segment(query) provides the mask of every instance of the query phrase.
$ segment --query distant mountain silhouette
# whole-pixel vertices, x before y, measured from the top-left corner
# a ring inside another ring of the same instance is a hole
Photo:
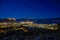
[[[49,18],[47,19],[17,19],[17,22],[22,21],[32,21],[36,23],[40,23],[44,24],[45,22],[45,24],[56,23],[60,24],[60,18]]]
[[[16,22],[25,21],[32,21],[36,23],[48,24],[52,23],[56,23],[60,24],[60,18],[48,18],[46,19],[16,19]],[[0,22],[11,22],[11,21],[15,22],[15,20],[11,20],[5,19],[0,19]]]

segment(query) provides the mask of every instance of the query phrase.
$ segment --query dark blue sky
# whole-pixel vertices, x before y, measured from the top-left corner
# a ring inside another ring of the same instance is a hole
[[[51,18],[60,17],[60,1],[56,0],[0,0],[0,18]]]

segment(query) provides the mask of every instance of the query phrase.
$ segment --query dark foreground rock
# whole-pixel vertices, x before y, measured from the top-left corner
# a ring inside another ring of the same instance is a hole
[[[60,32],[59,31],[53,32],[48,32],[50,33],[46,32],[42,32],[35,34],[34,34],[31,32],[24,32],[19,30],[17,31],[13,31],[5,33],[7,34],[0,33],[0,40],[60,40],[60,36],[59,38],[60,34],[59,36]],[[42,29],[42,31],[43,31],[43,30]]]

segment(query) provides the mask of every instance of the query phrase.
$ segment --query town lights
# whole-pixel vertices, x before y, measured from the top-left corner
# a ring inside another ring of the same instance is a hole
[[[6,18],[11,21],[12,20],[16,21],[16,19],[14,18]]]

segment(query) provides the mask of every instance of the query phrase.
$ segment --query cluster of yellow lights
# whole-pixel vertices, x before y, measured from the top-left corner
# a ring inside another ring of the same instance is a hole
[[[23,30],[24,32],[28,32],[28,30],[22,27],[25,25],[25,27],[27,23],[28,27],[33,27],[44,28],[54,30],[58,29],[57,28],[57,24],[37,24],[33,22],[25,21],[27,22],[20,22],[10,23],[10,26],[8,25],[9,23],[2,23],[5,24],[1,26],[1,22],[0,24],[0,28],[5,28],[12,26],[14,27],[13,30]],[[16,27],[14,26],[19,27],[15,25],[19,25],[17,24],[22,25],[24,25],[20,28],[14,28]],[[6,31],[0,30],[0,32],[4,32]],[[53,28],[54,25],[55,28]]]
[[[7,18],[8,20],[12,20],[16,21],[16,19],[14,18]]]
[[[29,31],[23,28],[24,27],[20,28],[15,28],[15,27],[19,27],[18,26],[20,27],[22,25],[28,27],[32,27],[43,28],[48,29],[55,30],[59,29],[57,28],[57,24],[38,24],[31,21],[23,21],[19,22],[1,22],[0,24],[0,28],[6,28],[11,26],[14,27],[14,29],[15,30],[20,30],[18,29],[23,30],[26,32]],[[8,20],[17,20],[14,18],[10,19],[12,18],[8,18]],[[0,32],[5,32],[2,30],[0,30]]]
[[[25,22],[19,22],[22,24],[33,24],[33,22],[27,21]]]
[[[24,26],[28,27],[32,27],[43,28],[48,29],[55,30],[59,29],[57,28],[57,24],[38,24],[31,21],[23,21],[19,22],[0,22],[0,28],[6,28],[11,26],[14,27],[13,30],[20,30],[18,29],[23,30],[25,31],[23,32],[27,32],[28,30],[23,27]],[[12,20],[16,21],[16,19],[14,18],[9,18],[7,19],[11,21]],[[0,30],[0,32],[6,32],[4,30]],[[19,26],[21,28],[15,28]],[[22,25],[22,28],[21,26]]]

